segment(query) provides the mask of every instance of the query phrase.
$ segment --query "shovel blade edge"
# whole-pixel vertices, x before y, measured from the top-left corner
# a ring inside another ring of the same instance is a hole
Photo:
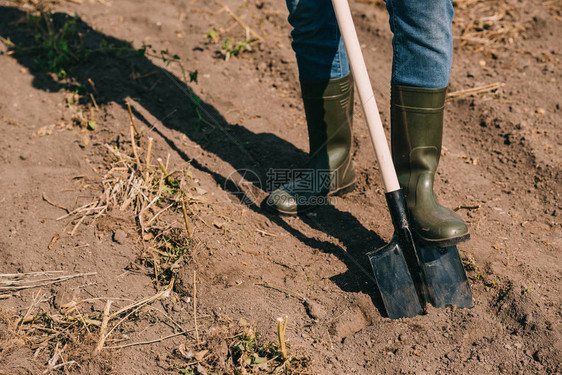
[[[437,308],[453,305],[459,308],[473,308],[472,293],[470,287],[457,247],[453,246],[441,248],[424,245],[417,245],[416,248],[423,272],[425,276],[427,294],[432,305]]]
[[[390,243],[374,251],[367,253],[369,258],[385,309],[389,318],[394,319],[412,317],[423,313],[423,309],[419,301],[415,286],[409,271],[404,255],[403,250],[399,244],[395,236]]]

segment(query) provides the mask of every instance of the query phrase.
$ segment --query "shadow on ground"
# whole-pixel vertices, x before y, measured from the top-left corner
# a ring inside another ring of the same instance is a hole
[[[130,43],[98,32],[80,19],[76,19],[75,27],[79,34],[83,48],[94,51],[99,50],[101,45],[110,45],[129,52],[119,53],[112,51],[90,53],[86,60],[79,62],[68,71],[66,80],[61,81],[39,69],[37,63],[44,51],[37,45],[26,13],[16,8],[0,6],[0,35],[15,44],[11,56],[34,75],[33,86],[39,89],[53,92],[70,87],[68,81],[89,88],[88,78],[96,77],[95,83],[97,90],[96,100],[99,105],[116,103],[126,110],[126,98],[132,98],[157,119],[163,119],[162,124],[169,128],[182,133],[206,151],[214,154],[237,170],[248,169],[256,172],[263,182],[270,168],[285,168],[298,160],[305,161],[306,155],[301,150],[271,133],[254,133],[242,126],[228,123],[224,118],[211,104],[200,101],[200,113],[214,126],[205,126],[200,120],[189,99],[190,90],[186,84],[168,71],[154,64],[149,58],[136,52]],[[370,275],[370,266],[364,252],[381,246],[384,242],[376,233],[365,228],[352,214],[340,211],[330,204],[319,208],[316,216],[302,216],[302,220],[309,226],[341,241],[343,248],[326,241],[311,238],[289,225],[280,217],[270,214],[254,203],[243,200],[249,209],[268,218],[307,246],[335,255],[348,266],[348,271],[331,278],[341,289],[348,292],[362,292],[368,294],[379,311],[384,315],[384,308],[373,279]],[[189,155],[158,129],[154,129],[170,147],[195,168],[212,176],[223,189],[236,194],[242,189],[229,179],[206,166]],[[56,32],[73,18],[63,13],[55,13],[53,17]],[[150,127],[152,125],[136,110],[135,115]],[[131,79],[133,71],[146,78]],[[179,109],[173,116],[168,116],[174,107]]]

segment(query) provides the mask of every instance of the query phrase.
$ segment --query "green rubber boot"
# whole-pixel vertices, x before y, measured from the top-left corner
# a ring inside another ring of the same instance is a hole
[[[433,191],[434,177],[440,157],[442,143],[443,117],[446,88],[440,89],[430,89],[392,85],[391,100],[391,144],[393,160],[400,184],[405,194],[408,207],[412,219],[416,237],[429,244],[441,247],[451,246],[469,239],[469,231],[464,221],[451,210],[442,206],[437,202]]]
[[[353,84],[352,75],[341,78],[322,82],[309,83],[301,82],[301,88],[307,123],[309,139],[309,160],[304,169],[292,170],[293,180],[272,192],[265,203],[267,208],[278,213],[293,215],[304,212],[326,203],[326,196],[349,191],[354,187],[355,177],[351,159],[351,132],[353,109]]]

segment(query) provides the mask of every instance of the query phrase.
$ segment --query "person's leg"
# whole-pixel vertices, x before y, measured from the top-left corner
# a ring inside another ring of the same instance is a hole
[[[288,0],[287,4],[290,12],[289,21],[294,28],[292,32],[293,40],[292,46],[296,54],[309,136],[309,161],[304,169],[299,170],[293,181],[273,191],[266,202],[268,208],[279,213],[294,214],[305,211],[325,202],[324,196],[348,190],[356,182],[351,160],[351,128],[353,104],[353,82],[349,73],[349,65],[330,0]]]
[[[395,85],[409,86],[427,88],[445,88],[449,82],[452,60],[453,37],[451,28],[454,12],[451,0],[387,0],[386,5],[390,16],[389,23],[394,36],[392,41],[393,45],[393,61],[391,83]]]
[[[439,246],[449,246],[469,238],[468,228],[462,219],[452,211],[437,203],[433,190],[434,177],[440,157],[443,126],[443,112],[446,89],[449,81],[452,59],[452,29],[453,9],[451,0],[387,0],[391,28],[394,34],[393,43],[394,52],[391,85],[391,142],[393,159],[400,183],[404,191],[417,236],[429,243]]]
[[[299,71],[300,82],[315,82],[341,78],[349,75],[350,69],[344,45],[340,34],[331,0],[286,0],[289,13],[288,21],[293,28],[291,34],[293,39],[292,46],[295,52]]]

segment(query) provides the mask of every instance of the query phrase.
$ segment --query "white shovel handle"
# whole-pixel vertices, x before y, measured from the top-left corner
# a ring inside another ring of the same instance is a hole
[[[368,127],[371,139],[381,171],[386,193],[389,193],[400,189],[399,183],[397,178],[392,159],[370,81],[360,46],[347,0],[332,0],[340,31],[345,45],[354,79]]]

